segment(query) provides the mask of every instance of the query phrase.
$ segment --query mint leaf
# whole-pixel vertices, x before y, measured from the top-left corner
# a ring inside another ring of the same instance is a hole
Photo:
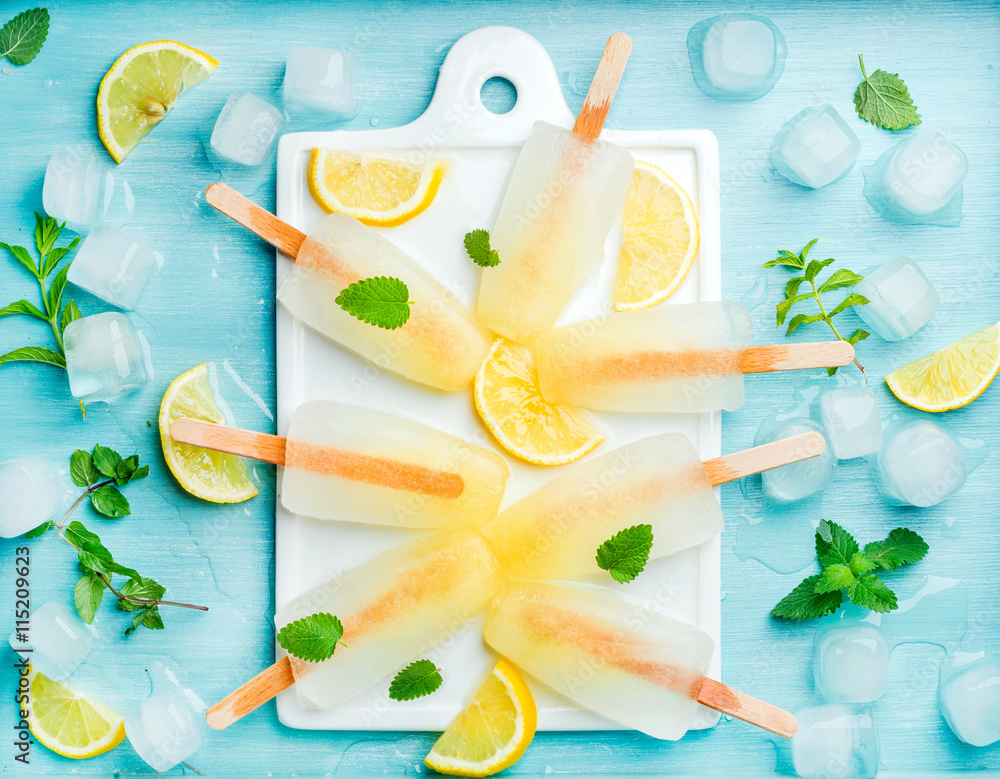
[[[131,513],[129,502],[125,497],[115,486],[105,485],[91,493],[91,502],[95,510],[100,514],[106,517],[115,519],[127,516]]]
[[[871,560],[875,566],[885,569],[894,569],[903,565],[910,564],[920,561],[927,553],[929,548],[926,542],[914,531],[902,527],[892,530],[886,540],[871,542],[865,546],[864,552]]]
[[[10,304],[0,309],[0,317],[15,315],[25,315],[30,316],[47,321],[48,317],[35,306],[27,300],[21,300]]]
[[[64,532],[67,539],[72,545],[78,549],[87,550],[92,550],[96,548],[104,549],[100,541],[99,537],[85,528],[79,521],[72,521]]]
[[[317,613],[285,625],[278,633],[277,638],[279,644],[291,655],[308,662],[321,662],[333,656],[338,643],[342,643],[343,629],[342,623],[337,617],[327,613]]]
[[[46,39],[49,25],[49,15],[46,9],[36,8],[23,12],[6,23],[0,31],[0,58],[7,56],[14,65],[25,65],[34,59],[41,49]]]
[[[123,459],[116,465],[116,483],[119,487],[124,486],[129,483],[133,476],[137,471],[139,459],[138,455],[134,455]]]
[[[89,487],[97,483],[100,478],[100,474],[95,466],[93,456],[84,450],[76,450],[71,457],[70,464],[70,472],[73,482],[78,486],[85,487]]]
[[[101,550],[96,550],[92,551],[82,550],[78,551],[78,558],[81,569],[86,573],[101,574],[110,574],[112,570],[114,563],[113,559],[108,551],[102,547]]]
[[[0,241],[0,248],[6,249],[12,256],[36,278],[39,278],[39,270],[25,248],[18,246],[13,246]]]
[[[137,630],[141,625],[151,629],[163,629],[164,627],[161,617],[158,610],[158,606],[154,606],[140,611],[133,617],[132,626],[125,630],[126,637]]]
[[[336,297],[335,302],[343,309],[353,316],[369,324],[385,329],[396,329],[403,326],[409,318],[411,304],[408,289],[402,281],[392,277],[379,276],[360,280],[351,284]]]
[[[44,257],[49,254],[54,246],[56,241],[66,225],[51,217],[36,212],[34,213],[36,221],[34,236],[36,248],[40,256]]]
[[[850,567],[846,565],[837,563],[826,567],[818,579],[816,586],[816,593],[821,594],[842,590],[853,585],[856,580],[855,576]]]
[[[60,328],[63,332],[68,325],[72,322],[82,318],[82,314],[74,301],[70,300],[63,308],[60,321]]]
[[[74,589],[74,601],[81,619],[89,625],[93,622],[97,609],[102,601],[104,594],[105,586],[103,581],[94,574],[86,574],[79,579]]]
[[[469,257],[478,265],[482,267],[496,267],[500,262],[499,252],[491,248],[489,231],[482,229],[478,229],[467,233],[464,239],[464,244]]]
[[[857,605],[878,613],[886,613],[893,610],[897,607],[897,598],[893,591],[875,574],[868,573],[859,578],[857,582],[847,590],[847,594],[851,601]]]
[[[118,465],[122,459],[116,451],[98,444],[94,447],[93,454],[94,465],[103,476],[110,478],[116,477]]]
[[[859,545],[852,535],[836,523],[821,519],[816,532],[816,546],[817,556],[820,562],[824,567],[836,564],[850,565],[851,559],[855,553],[859,551]]]
[[[440,671],[433,662],[427,659],[421,659],[412,663],[397,673],[390,685],[389,696],[392,700],[401,701],[408,701],[431,694],[439,688],[443,682]]]
[[[113,571],[114,573],[127,576],[131,579],[141,579],[142,577],[135,570],[119,564],[116,562],[113,566]]]
[[[64,369],[66,368],[65,358],[60,354],[49,349],[40,347],[22,347],[0,356],[0,367],[10,362],[35,362],[47,364]]]
[[[873,72],[870,77],[866,74],[862,55],[859,55],[860,68],[864,79],[858,87],[854,97],[855,108],[861,118],[881,128],[897,131],[922,123],[904,83],[897,74],[891,74],[879,69]]]
[[[849,564],[849,568],[855,576],[860,576],[877,568],[876,563],[864,552],[857,552],[852,556]]]
[[[49,520],[34,528],[25,534],[25,538],[32,539],[43,536],[55,524],[50,520]]]
[[[781,600],[771,611],[771,615],[781,618],[795,620],[803,620],[821,617],[836,611],[842,602],[842,594],[839,590],[827,593],[817,593],[816,588],[821,575],[815,575],[806,578],[790,593]]]
[[[166,593],[166,588],[151,578],[140,577],[131,579],[118,590],[124,597],[119,599],[118,605],[122,610],[129,611],[148,609],[150,604],[136,603],[127,599],[132,598],[147,601],[157,601]]]
[[[653,538],[651,525],[645,524],[629,527],[619,532],[603,543],[597,550],[596,560],[599,567],[609,572],[618,583],[626,583],[635,579],[644,569],[649,559]]]

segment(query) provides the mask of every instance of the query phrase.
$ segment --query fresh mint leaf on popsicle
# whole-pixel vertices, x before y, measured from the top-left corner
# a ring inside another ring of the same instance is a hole
[[[489,232],[483,228],[468,232],[464,238],[464,244],[469,257],[478,265],[482,267],[496,267],[500,262],[499,252],[491,248]]]
[[[412,663],[397,673],[390,685],[389,696],[392,700],[401,701],[407,701],[428,695],[436,691],[443,682],[440,670],[433,662],[427,659],[421,659]]]
[[[409,300],[409,292],[404,282],[394,277],[379,276],[363,279],[351,284],[336,297],[335,302],[343,309],[353,316],[369,324],[386,329],[396,329],[403,326],[408,319],[413,302]]]
[[[598,566],[609,573],[618,583],[626,583],[635,579],[644,569],[649,559],[653,538],[652,525],[645,524],[629,527],[619,532],[606,541],[598,548],[596,558]]]
[[[23,12],[6,23],[0,31],[0,58],[6,57],[15,65],[24,65],[32,61],[40,51],[47,37],[49,25],[49,15],[47,9],[35,8]]]
[[[862,55],[858,56],[863,79],[857,89],[854,98],[855,109],[861,118],[881,128],[897,131],[921,124],[921,119],[913,103],[906,86],[897,74],[891,74],[880,69],[873,72],[870,76],[866,73]]]
[[[333,656],[338,643],[342,644],[343,625],[337,617],[328,613],[317,613],[295,621],[284,626],[277,634],[278,643],[292,656],[310,662],[321,662]]]

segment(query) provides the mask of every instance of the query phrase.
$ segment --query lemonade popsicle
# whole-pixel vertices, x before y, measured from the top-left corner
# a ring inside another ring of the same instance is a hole
[[[676,432],[646,437],[577,466],[501,512],[497,518],[483,528],[509,576],[516,579],[545,580],[568,578],[598,572],[594,554],[600,545],[616,533],[635,524],[651,524],[653,533],[652,560],[705,542],[723,530],[723,515],[704,467],[687,437]]]
[[[497,515],[510,470],[500,454],[418,422],[381,411],[330,401],[315,401],[300,405],[291,418],[285,446],[285,465],[282,478],[281,504],[292,513],[324,519],[337,519],[413,527],[452,527],[483,524]]]
[[[699,628],[627,601],[608,590],[538,583],[511,582],[499,593],[490,608],[484,630],[485,641],[496,651],[546,685],[585,708],[659,739],[677,740],[686,733],[697,710],[699,696],[714,649],[713,640]]]
[[[329,659],[317,664],[290,657],[297,693],[311,704],[324,709],[341,703],[395,673],[446,637],[460,629],[468,618],[485,605],[503,582],[500,570],[487,540],[477,531],[469,528],[443,532],[398,546],[357,567],[332,578],[283,607],[275,617],[276,629],[317,612],[336,615],[344,626],[343,643]]]
[[[322,220],[303,242],[291,271],[279,287],[277,297],[295,317],[327,337],[362,356],[379,367],[420,383],[444,390],[457,390],[469,384],[487,354],[492,338],[463,303],[423,268],[373,229],[346,215],[331,214]],[[355,318],[335,302],[338,295],[353,282],[377,276],[396,277],[406,284],[412,304],[409,318],[403,326],[392,330],[380,328]]]
[[[727,301],[658,306],[645,310],[612,314],[550,330],[537,341],[536,359],[541,393],[549,403],[567,403],[592,409],[632,412],[696,412],[737,409],[744,404],[743,357],[749,346],[752,330],[750,313],[742,303]]]
[[[621,147],[543,122],[536,122],[518,157],[491,236],[492,247],[499,252],[500,264],[483,270],[476,315],[486,327],[516,342],[530,343],[551,327],[587,274],[593,271],[604,254],[604,242],[615,219],[622,209],[634,166],[633,157]]]

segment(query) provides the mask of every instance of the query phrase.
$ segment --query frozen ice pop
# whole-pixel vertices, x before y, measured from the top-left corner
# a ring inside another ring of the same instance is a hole
[[[218,182],[207,189],[206,201],[297,260],[277,291],[277,297],[298,320],[383,369],[423,384],[445,390],[458,390],[469,384],[487,354],[492,338],[467,307],[421,266],[371,228],[344,214],[329,214],[306,236]],[[404,326],[391,330],[369,325],[349,314],[334,301],[350,283],[377,276],[396,277],[406,284],[412,304],[409,317]]]
[[[292,513],[318,518],[412,527],[457,527],[483,524],[496,517],[509,474],[509,467],[499,454],[421,423],[386,412],[330,401],[315,401],[300,405],[292,416],[286,438],[251,432],[186,418],[176,420],[169,431],[176,442],[233,453],[284,465],[280,498],[283,506]]]
[[[275,617],[276,629],[315,613],[330,613],[340,618],[344,627],[343,642],[330,659],[317,664],[286,656],[210,709],[206,717],[213,728],[223,729],[294,683],[300,696],[317,707],[326,708],[343,702],[396,672],[463,625],[468,618],[484,606],[502,583],[502,576],[489,543],[478,531],[469,528],[443,532],[398,546],[357,567],[332,578],[281,608]]]
[[[587,274],[593,271],[604,254],[604,243],[613,222],[623,208],[635,161],[625,149],[597,139],[632,44],[627,37],[618,33],[610,39],[576,124],[571,132],[544,122],[536,122],[516,161],[490,240],[500,256],[500,265],[484,269],[477,306],[478,319],[492,330],[517,342],[529,343],[552,326]],[[589,121],[598,105],[603,112],[597,121]]]
[[[484,639],[495,650],[535,678],[581,706],[659,739],[678,740],[686,733],[700,703],[790,738],[797,728],[793,716],[705,677],[714,649],[712,638],[695,626],[648,609],[601,588],[515,582],[507,585],[493,602],[484,627]]]
[[[539,338],[535,354],[541,393],[549,403],[567,403],[592,409],[633,412],[696,412],[739,409],[744,403],[743,373],[846,365],[854,358],[853,346],[841,340],[823,343],[749,347],[752,329],[750,313],[742,303],[727,301],[658,306],[645,310],[611,314],[553,329]]]
[[[650,524],[654,536],[650,559],[666,556],[705,542],[723,530],[723,516],[712,486],[785,464],[818,456],[825,447],[825,438],[817,433],[790,438],[765,446],[701,462],[687,437],[676,432],[646,437],[577,466],[501,512],[497,518],[483,528],[509,576],[516,579],[551,580],[599,573],[594,554],[601,544],[621,530],[637,524]]]

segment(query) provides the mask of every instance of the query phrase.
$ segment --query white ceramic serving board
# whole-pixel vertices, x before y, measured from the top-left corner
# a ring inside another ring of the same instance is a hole
[[[408,223],[381,232],[472,305],[481,271],[466,257],[462,239],[469,230],[492,226],[514,159],[536,120],[572,127],[573,117],[564,100],[553,64],[541,44],[524,32],[509,27],[490,27],[471,32],[454,44],[443,63],[433,98],[424,115],[406,126],[388,129],[298,133],[281,137],[278,157],[277,216],[306,233],[324,217],[305,184],[308,157],[316,145],[407,159],[444,158],[449,170],[431,207]],[[449,393],[427,389],[386,373],[304,327],[279,305],[277,316],[278,433],[284,434],[294,409],[305,400],[330,399],[388,410],[429,422],[457,435],[497,447],[475,414],[471,390]],[[431,653],[442,669],[445,682],[436,694],[403,704],[387,699],[389,679],[335,709],[318,711],[300,707],[293,688],[278,696],[279,719],[288,726],[308,729],[443,730],[497,660],[481,641],[481,615]],[[719,167],[716,138],[705,130],[633,132],[608,130],[601,136],[629,148],[635,157],[658,165],[681,183],[695,203],[702,229],[699,259],[678,292],[666,304],[721,299]],[[276,609],[339,571],[354,567],[390,547],[427,533],[360,524],[320,521],[291,515],[278,504],[276,512]],[[694,621],[720,642],[720,547],[718,537],[699,548],[651,563],[637,580],[621,589]],[[598,415],[609,437],[590,457],[649,434],[678,430],[688,435],[703,459],[720,455],[720,414],[695,415]],[[559,323],[570,322],[608,310],[622,232],[620,218],[606,241],[606,262],[585,284]],[[545,730],[606,730],[620,727],[534,684],[539,713],[538,727]],[[574,465],[555,468],[532,466],[508,456],[512,474],[503,505],[516,501]],[[510,80],[518,91],[514,108],[505,115],[492,114],[479,99],[483,83],[496,75]],[[717,713],[701,709],[696,727],[709,727],[718,721]],[[289,258],[278,254],[278,283],[290,269]],[[709,674],[720,679],[721,662],[718,649]],[[598,571],[591,581],[618,587],[608,576]],[[606,41],[593,40],[595,62]]]

